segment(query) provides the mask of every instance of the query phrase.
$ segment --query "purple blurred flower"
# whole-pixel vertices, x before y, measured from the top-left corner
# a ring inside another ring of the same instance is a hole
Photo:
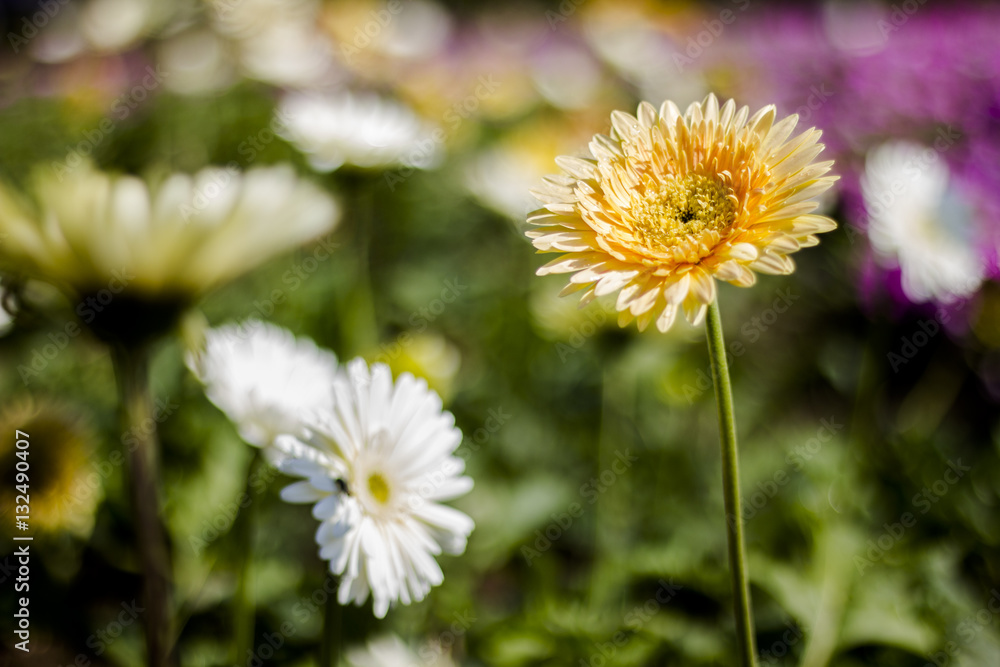
[[[859,228],[868,229],[869,215],[861,189],[868,154],[885,143],[900,138],[932,149],[928,157],[947,166],[949,190],[960,194],[970,212],[963,233],[975,250],[988,278],[1000,278],[997,256],[1000,245],[1000,40],[1000,8],[984,5],[953,5],[941,8],[923,7],[911,15],[879,5],[830,4],[821,9],[758,10],[747,14],[708,54],[704,64],[709,76],[739,68],[735,93],[751,104],[776,103],[781,113],[799,112],[802,122],[818,126],[842,176],[841,189],[846,217]],[[900,274],[884,262],[880,280],[874,281],[869,270],[861,282],[862,290],[876,282],[892,300],[920,301],[899,288]]]

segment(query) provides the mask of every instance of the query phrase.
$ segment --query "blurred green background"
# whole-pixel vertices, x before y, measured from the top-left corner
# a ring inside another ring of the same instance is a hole
[[[326,88],[372,90],[402,101],[445,132],[436,168],[341,169],[318,174],[296,148],[269,130],[280,97],[302,83],[268,80],[232,55],[231,77],[186,86],[156,85],[140,102],[131,91],[157,62],[170,73],[167,44],[186,30],[213,30],[220,3],[140,4],[147,17],[116,43],[96,42],[85,27],[131,14],[110,2],[67,3],[22,47],[0,52],[0,176],[13,183],[83,147],[101,167],[135,173],[235,162],[241,168],[287,161],[337,195],[346,213],[334,235],[276,260],[206,298],[200,306],[209,324],[260,317],[310,337],[346,360],[358,355],[427,377],[456,417],[475,490],[454,504],[477,521],[466,555],[441,558],[446,580],[423,603],[395,609],[381,622],[366,608],[344,608],[342,637],[346,648],[392,631],[412,647],[415,663],[520,666],[730,665],[734,648],[714,399],[703,333],[684,324],[667,335],[618,329],[608,303],[578,311],[572,298],[559,300],[560,279],[533,277],[541,262],[522,234],[528,184],[555,168],[554,155],[581,152],[590,134],[609,130],[608,113],[656,94],[684,105],[709,91],[793,113],[810,90],[796,83],[797,99],[760,72],[809,32],[790,24],[841,25],[843,3],[800,6],[585,1],[478,8],[421,4],[422,18],[392,33],[413,2],[403,0],[370,46],[352,40],[389,5],[289,3],[289,15],[306,6],[338,62]],[[846,188],[826,206],[842,227],[799,255],[793,276],[763,278],[749,291],[722,285],[720,296],[734,381],[753,592],[762,665],[909,667],[1000,664],[1000,462],[999,458],[1000,287],[988,277],[972,297],[947,310],[900,299],[874,264],[863,224],[856,224],[858,165],[872,141],[957,121],[937,111],[902,122],[890,115],[856,135],[826,127]],[[120,453],[129,436],[118,427],[111,359],[90,334],[66,335],[73,307],[42,284],[7,284],[18,297],[17,315],[0,341],[2,429],[30,431],[36,535],[31,584],[32,654],[15,657],[9,631],[0,640],[0,660],[27,665],[138,665],[143,658],[140,625],[128,611],[141,584]],[[182,335],[160,346],[154,366],[166,507],[182,627],[178,643],[182,665],[315,665],[325,576],[308,509],[279,501],[285,477],[259,462],[185,368]],[[997,69],[954,83],[964,105],[974,84],[990,89],[978,126],[963,127],[963,160],[996,171],[972,141],[1000,143]],[[849,53],[804,45],[795,76],[831,76],[836,106],[874,105],[852,93]],[[999,26],[991,7],[967,4],[943,14],[927,5],[900,15],[942,40],[961,40],[963,20]],[[257,654],[232,656],[233,596],[249,549]],[[0,452],[3,524],[13,524],[13,451],[6,434]],[[3,33],[21,35],[44,3],[4,3]],[[13,542],[1,540],[2,615],[10,620]],[[676,57],[717,19],[726,27],[687,65]],[[893,4],[857,6],[892,21]],[[476,93],[484,75],[500,82],[493,92]],[[41,47],[43,35],[58,28],[69,35]],[[773,53],[756,37],[773,24]],[[120,115],[122,96],[136,107]]]

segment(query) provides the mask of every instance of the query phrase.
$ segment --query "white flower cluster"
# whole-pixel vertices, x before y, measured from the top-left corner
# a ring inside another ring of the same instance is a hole
[[[281,471],[303,479],[283,489],[282,498],[288,502],[313,504],[312,514],[320,523],[316,536],[322,558],[329,561],[330,571],[340,576],[339,602],[363,604],[371,593],[376,616],[384,617],[391,604],[417,602],[444,579],[435,557],[443,553],[460,555],[475,524],[467,515],[442,503],[468,493],[473,481],[464,474],[464,460],[454,455],[462,437],[451,413],[443,410],[441,399],[424,381],[404,372],[394,381],[386,364],[369,365],[361,358],[339,367],[333,354],[274,325],[260,324],[246,327],[228,326],[209,331],[203,352],[188,357],[188,364],[205,385],[208,397],[229,416],[247,442],[267,449]]]

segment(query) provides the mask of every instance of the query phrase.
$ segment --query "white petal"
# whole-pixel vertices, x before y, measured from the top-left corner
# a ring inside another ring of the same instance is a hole
[[[307,481],[299,481],[283,488],[280,493],[280,497],[285,501],[291,503],[310,503],[315,502],[327,496],[328,494],[319,490]]]

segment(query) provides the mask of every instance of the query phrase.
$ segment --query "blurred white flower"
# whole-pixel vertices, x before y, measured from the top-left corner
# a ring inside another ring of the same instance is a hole
[[[170,15],[169,4],[164,5],[153,0],[90,0],[83,5],[80,24],[83,35],[94,48],[100,51],[118,51],[136,43],[148,33],[158,21]]]
[[[13,302],[8,291],[0,286],[0,336],[5,334],[11,329],[14,320],[13,313],[8,311],[8,307],[13,308]]]
[[[659,4],[623,6],[619,3],[609,3],[584,17],[584,35],[596,54],[638,88],[638,97],[642,99],[696,99],[708,93],[708,87],[696,67],[678,66],[674,59],[684,50],[661,29],[662,23],[672,24],[676,20],[666,19],[655,10]],[[650,63],[663,63],[663,66],[650,67]]]
[[[65,62],[87,51],[105,54],[123,52],[136,47],[146,38],[170,22],[183,8],[183,3],[161,2],[154,0],[88,0],[78,3],[68,3],[64,0],[58,0],[47,9],[44,5],[39,13],[47,17],[44,23],[38,22],[40,28],[38,36],[30,41],[29,51],[36,60],[47,63]],[[28,40],[11,33],[12,44],[17,52],[20,42]]]
[[[287,86],[308,86],[320,83],[333,69],[332,46],[322,33],[318,23],[320,3],[314,0],[206,0],[215,30],[235,43],[239,61],[249,76],[273,84]]]
[[[269,258],[333,229],[340,211],[330,196],[314,185],[298,178],[289,166],[258,168],[244,173],[224,168],[207,168],[194,175],[173,173],[154,189],[137,177],[104,173],[85,163],[64,173],[43,169],[32,182],[34,201],[30,203],[0,184],[0,231],[8,235],[0,249],[0,257],[29,275],[77,287],[81,291],[102,285],[126,272],[134,274],[127,289],[177,293],[198,293],[241,274]]]
[[[447,43],[452,29],[452,20],[448,11],[435,2],[424,0],[409,0],[401,4],[401,10],[397,18],[389,23],[384,37],[376,43],[388,55],[403,59],[411,59],[427,57],[443,49]]]
[[[556,116],[543,116],[531,121],[521,122],[498,141],[474,155],[466,165],[463,178],[465,186],[486,206],[511,218],[521,224],[530,212],[537,208],[537,199],[530,193],[544,177],[550,174],[553,161],[559,156],[576,151],[587,144],[591,137],[593,124],[604,119],[584,117],[579,123],[568,123],[564,114]]]
[[[370,64],[372,56],[404,61],[428,58],[447,48],[452,30],[452,18],[448,11],[437,3],[429,0],[407,0],[403,2],[388,2],[376,0],[357,1],[349,3],[329,3],[325,9],[325,25],[339,45],[339,52],[344,61],[358,69]],[[361,60],[355,61],[356,56],[362,56]]]
[[[240,325],[233,324],[208,330],[203,351],[188,354],[186,360],[188,366],[205,386],[206,395],[237,427],[242,438],[251,445],[267,448],[272,461],[280,460],[281,455],[269,447],[279,434],[294,434],[313,412],[333,406],[333,388],[338,366],[334,353],[320,348],[310,339],[295,336],[287,330],[269,323],[248,321]]]
[[[419,656],[395,634],[389,634],[371,640],[362,648],[352,648],[345,652],[345,657],[349,667],[454,667],[455,663],[440,646],[430,645],[423,647]]]
[[[102,328],[137,330],[153,326],[153,318],[165,324],[203,293],[246,272],[274,256],[330,231],[338,223],[339,208],[331,197],[314,184],[299,178],[289,166],[258,168],[242,173],[233,168],[207,168],[192,176],[176,172],[152,187],[135,176],[105,174],[86,162],[71,169],[70,160],[54,169],[43,167],[35,175],[29,187],[29,200],[0,183],[0,235],[6,235],[0,247],[0,268],[50,282],[90,307],[90,319],[78,308],[77,313],[100,334]]]
[[[366,168],[390,168],[400,166],[428,168],[436,165],[440,157],[443,132],[423,120],[402,103],[383,98],[373,93],[350,93],[326,94],[298,92],[287,95],[281,103],[278,114],[282,126],[281,134],[307,156],[311,165],[319,171],[331,171],[345,164]]]
[[[536,54],[532,60],[532,76],[536,87],[542,96],[553,106],[563,109],[580,109],[592,104],[600,89],[601,81],[601,72],[600,65],[586,49],[579,45],[565,43],[550,46]]]
[[[973,238],[973,213],[957,191],[949,186],[949,171],[942,157],[932,148],[909,142],[897,141],[876,147],[867,156],[862,190],[868,215],[868,235],[881,263],[888,266],[898,265],[901,272],[903,292],[914,303],[933,301],[944,305],[969,296],[979,288],[984,276],[984,263],[977,253]]]
[[[444,576],[434,557],[442,553],[461,554],[475,524],[466,514],[440,503],[466,494],[472,487],[472,480],[462,475],[465,461],[453,455],[462,440],[451,413],[442,410],[441,398],[423,382],[404,372],[394,384],[389,367],[377,363],[370,369],[362,359],[354,359],[335,381],[333,405],[307,427],[307,437],[280,436],[274,444],[289,457],[280,465],[283,471],[306,479],[284,488],[282,498],[289,502],[314,503],[313,516],[321,522],[316,537],[322,559],[329,560],[331,572],[342,576],[337,598],[342,605],[352,600],[360,605],[372,594],[375,616],[384,617],[390,604],[422,601],[432,586],[440,584]]]
[[[230,55],[227,42],[214,31],[204,26],[197,26],[167,37],[157,45],[157,58],[163,69],[171,74],[165,80],[165,86],[175,92],[182,94],[202,94],[224,88],[236,80],[236,69]]]
[[[56,63],[65,62],[79,55],[88,48],[87,40],[82,33],[80,15],[81,11],[80,7],[73,3],[69,3],[53,16],[44,29],[30,42],[29,51],[33,58],[40,62],[47,63]]]
[[[469,191],[488,207],[515,220],[521,220],[537,207],[537,200],[531,195],[530,190],[545,173],[538,169],[533,169],[529,163],[514,151],[504,147],[495,147],[482,151],[471,160],[465,171],[464,182]]]

